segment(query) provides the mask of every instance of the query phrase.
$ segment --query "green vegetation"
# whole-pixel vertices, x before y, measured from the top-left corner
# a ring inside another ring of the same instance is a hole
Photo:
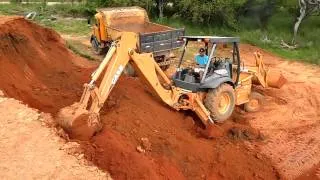
[[[82,48],[78,47],[78,42],[75,42],[70,40],[68,41],[67,42],[67,47],[71,50],[76,54],[87,59],[92,60],[96,60],[96,59],[87,53],[85,52],[87,51],[79,50]]]
[[[293,26],[298,10],[297,0],[218,0],[214,1],[206,0],[110,0],[85,0],[70,1],[63,2],[79,2],[81,3],[70,4],[44,5],[43,3],[26,5],[14,4],[0,5],[0,14],[12,15],[13,14],[24,15],[24,13],[34,11],[38,13],[35,21],[41,24],[54,29],[63,34],[86,35],[90,34],[90,29],[87,24],[87,18],[93,15],[96,7],[125,6],[137,5],[146,8],[153,20],[159,23],[175,27],[185,27],[187,34],[194,35],[240,36],[243,42],[249,43],[255,45],[286,58],[303,61],[316,64],[320,64],[320,53],[318,52],[320,48],[320,16],[312,16],[302,23],[298,36],[297,41],[299,47],[296,49],[287,49],[281,47],[281,41],[290,43],[293,37]],[[163,7],[162,18],[159,18],[160,12],[161,2]]]
[[[292,18],[287,13],[281,12],[272,17],[270,20],[267,31],[250,27],[250,23],[243,23],[237,31],[223,27],[212,25],[206,25],[185,23],[179,18],[171,18],[169,19],[153,20],[159,23],[178,28],[179,27],[185,27],[187,34],[192,35],[207,35],[230,36],[239,36],[243,42],[258,46],[266,50],[276,54],[284,58],[295,60],[299,60],[310,63],[316,64],[320,64],[320,38],[319,36],[320,32],[320,28],[316,28],[320,26],[320,17],[312,17],[306,21],[301,27],[297,41],[300,47],[296,49],[288,49],[281,47],[281,40],[287,42],[291,42],[292,38]]]
[[[61,4],[50,6],[44,6],[41,4],[2,4],[0,7],[0,14],[5,15],[25,15],[31,12],[37,12],[37,15],[34,20],[38,23],[47,27],[52,28],[59,32],[63,34],[82,35],[86,35],[90,33],[90,28],[87,23],[87,18],[90,14],[88,7],[83,4],[77,5],[65,4]]]
[[[66,18],[62,19],[58,19],[54,21],[46,19],[42,19],[40,22],[40,24],[41,24],[54,29],[59,32],[64,34],[81,35],[88,35],[90,31],[90,27],[88,27],[87,20],[77,19],[77,20]]]

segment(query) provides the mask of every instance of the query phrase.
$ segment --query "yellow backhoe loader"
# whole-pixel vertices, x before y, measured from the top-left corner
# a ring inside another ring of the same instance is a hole
[[[153,53],[137,53],[137,47],[139,43],[138,34],[129,32],[121,35],[120,39],[112,44],[109,51],[104,59],[97,69],[92,75],[90,83],[84,85],[84,92],[79,102],[64,108],[60,111],[57,117],[58,123],[72,136],[85,139],[102,129],[102,124],[100,121],[99,113],[114,86],[115,86],[125,67],[129,63],[133,66],[138,74],[160,98],[160,99],[170,107],[176,110],[193,110],[198,116],[203,124],[207,126],[216,122],[222,122],[230,117],[236,105],[245,104],[246,111],[255,111],[259,108],[260,99],[251,92],[252,82],[256,82],[266,87],[271,86],[280,88],[285,83],[283,76],[279,73],[274,77],[270,78],[270,74],[264,66],[262,60],[261,54],[256,54],[257,66],[249,67],[242,67],[240,61],[239,47],[238,49],[239,38],[233,37],[197,36],[182,36],[181,38],[184,42],[183,50],[176,71],[172,77],[168,78],[153,58]],[[190,41],[203,42],[210,61],[204,68],[201,76],[195,71],[193,67],[184,67],[183,63],[186,58],[184,56]],[[217,57],[218,44],[231,44],[232,48],[231,55],[226,58]]]

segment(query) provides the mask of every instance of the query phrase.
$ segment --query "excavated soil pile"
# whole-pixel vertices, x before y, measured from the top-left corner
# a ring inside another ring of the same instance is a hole
[[[113,25],[113,28],[123,31],[135,32],[140,33],[148,33],[159,32],[164,31],[171,30],[171,29],[165,26],[163,26],[151,23],[142,23],[144,24],[139,23],[133,24],[132,22],[129,26],[126,22],[121,22],[121,24],[119,24]]]
[[[239,141],[230,139],[241,139],[245,138],[257,142],[259,138],[247,128],[230,122],[220,127],[224,130],[229,129],[223,136],[212,140],[205,139],[199,131],[198,125],[196,125],[190,113],[177,112],[166,106],[150,93],[146,89],[144,85],[139,79],[122,77],[112,93],[102,112],[101,118],[105,125],[103,131],[92,139],[90,144],[83,144],[87,152],[86,157],[102,168],[110,171],[111,175],[116,179],[226,179],[255,179],[259,178],[272,179],[276,179],[278,175],[268,160],[252,149],[247,148]],[[238,118],[233,120],[245,123]]]
[[[82,142],[82,146],[85,150],[85,157],[104,170],[109,171],[115,179],[260,179],[277,179],[278,175],[268,160],[253,149],[248,147],[235,139],[246,139],[250,141],[259,141],[259,137],[248,128],[243,128],[244,125],[225,124],[222,129],[232,129],[223,136],[210,140],[203,138],[191,115],[174,111],[163,104],[145,88],[139,79],[122,77],[112,93],[101,114],[101,118],[105,125],[105,129],[88,142]],[[86,62],[69,52],[59,35],[51,30],[40,27],[21,18],[0,17],[0,88],[9,96],[21,100],[27,104],[42,111],[53,113],[57,112],[60,108],[79,100],[82,90],[82,85],[87,79],[92,71]],[[241,116],[237,116],[234,120],[242,123]],[[231,128],[237,125],[241,128]]]
[[[71,53],[65,46],[64,42],[57,33],[49,29],[43,28],[35,24],[18,17],[0,17],[0,78],[1,80],[0,87],[6,95],[24,101],[32,107],[39,109],[46,112],[55,112],[64,106],[70,104],[79,99],[82,89],[82,85],[85,79],[89,77],[86,70],[75,65],[73,61],[84,61]]]

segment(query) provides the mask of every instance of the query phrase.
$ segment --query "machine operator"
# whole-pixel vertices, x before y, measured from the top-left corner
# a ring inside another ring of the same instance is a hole
[[[200,74],[200,79],[201,79],[205,70],[205,68],[207,64],[209,61],[209,57],[205,54],[205,50],[204,48],[200,48],[199,50],[199,54],[195,56],[195,60],[197,65],[195,69],[194,70],[195,72]]]

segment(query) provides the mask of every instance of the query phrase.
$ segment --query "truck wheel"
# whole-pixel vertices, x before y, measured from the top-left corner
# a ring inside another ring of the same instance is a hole
[[[230,85],[226,83],[222,84],[218,87],[214,89],[209,90],[206,97],[204,101],[204,104],[209,111],[210,111],[212,119],[217,122],[221,123],[228,119],[231,115],[234,109],[235,105],[235,95],[233,87]]]
[[[93,38],[91,41],[91,44],[95,54],[100,55],[103,53],[103,49],[101,49],[95,41]]]
[[[165,62],[170,60],[171,59],[166,59],[165,56],[156,56],[155,59],[156,61],[159,65],[162,70],[165,71],[170,67],[170,64],[166,65],[162,65],[165,63],[167,63]]]
[[[250,95],[250,97],[249,102],[245,103],[244,106],[244,110],[248,112],[256,112],[260,110],[263,103],[264,97],[263,95],[257,92],[252,92]]]

